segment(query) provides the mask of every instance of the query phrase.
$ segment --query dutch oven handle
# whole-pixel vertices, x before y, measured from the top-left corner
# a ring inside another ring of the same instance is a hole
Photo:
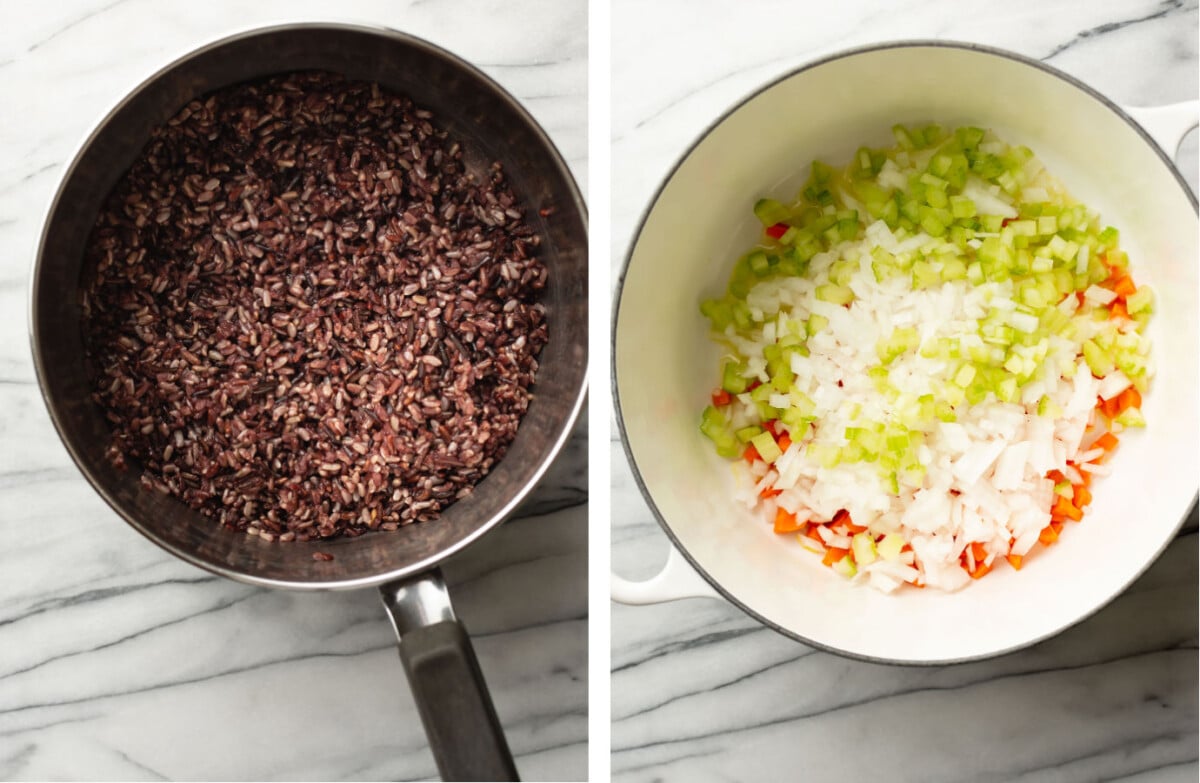
[[[440,774],[446,781],[517,781],[517,771],[468,636],[455,616],[441,572],[435,569],[411,579],[384,584],[379,590],[399,641],[399,651],[422,722]]]

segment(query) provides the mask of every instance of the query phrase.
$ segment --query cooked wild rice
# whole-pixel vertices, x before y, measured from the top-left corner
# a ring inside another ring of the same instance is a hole
[[[535,256],[539,242],[496,163],[482,182],[467,172],[459,143],[438,128],[429,112],[372,84],[346,81],[330,74],[304,72],[228,88],[192,102],[152,135],[150,143],[107,199],[89,239],[82,306],[95,397],[113,428],[109,456],[117,466],[136,465],[145,483],[169,493],[215,520],[269,540],[300,541],[361,533],[434,518],[444,507],[467,494],[505,452],[527,407],[546,327],[539,298],[547,271]]]

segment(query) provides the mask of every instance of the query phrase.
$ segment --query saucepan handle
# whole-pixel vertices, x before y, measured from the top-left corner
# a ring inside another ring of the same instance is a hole
[[[1124,111],[1136,121],[1169,157],[1174,158],[1183,139],[1189,131],[1200,125],[1200,101],[1191,100],[1184,102],[1155,107],[1124,107]]]
[[[719,594],[690,564],[675,547],[671,545],[665,565],[658,574],[646,581],[636,582],[611,574],[610,593],[613,600],[619,603],[637,605],[652,604],[692,597],[711,598],[720,598]]]
[[[517,781],[519,777],[469,638],[454,613],[446,586],[439,571],[435,569],[411,579],[389,583],[379,589],[399,642],[399,653],[440,774],[446,781]]]

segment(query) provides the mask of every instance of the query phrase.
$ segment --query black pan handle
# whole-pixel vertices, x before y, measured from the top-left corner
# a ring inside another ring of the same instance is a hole
[[[517,771],[468,636],[455,616],[441,572],[435,569],[410,579],[385,584],[379,589],[399,641],[399,652],[440,776],[447,781],[518,781]]]

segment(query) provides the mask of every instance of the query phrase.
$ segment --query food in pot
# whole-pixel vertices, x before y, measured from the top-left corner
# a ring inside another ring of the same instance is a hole
[[[1135,284],[1116,228],[1103,226],[1096,213],[1074,199],[1026,147],[1010,145],[982,128],[893,127],[894,147],[862,149],[839,171],[818,161],[794,203],[762,198],[753,209],[763,227],[762,241],[737,261],[726,294],[701,304],[725,353],[717,388],[700,424],[721,455],[738,461],[740,496],[776,530],[816,553],[838,573],[889,592],[905,585],[955,590],[986,575],[1002,560],[1018,570],[1039,545],[1051,545],[1090,505],[1092,478],[1109,473],[1108,459],[1126,429],[1146,426],[1140,404],[1152,375],[1149,340],[1142,334],[1155,304],[1151,289]]]
[[[547,338],[544,308],[538,301],[548,273],[537,257],[539,241],[498,166],[469,171],[461,146],[428,111],[375,85],[310,71],[225,88],[190,103],[160,128],[104,203],[87,245],[82,300],[83,328],[95,398],[112,428],[110,458],[140,471],[143,480],[221,523],[271,541],[326,539],[432,519],[481,480],[505,452],[529,403],[539,353]]]

